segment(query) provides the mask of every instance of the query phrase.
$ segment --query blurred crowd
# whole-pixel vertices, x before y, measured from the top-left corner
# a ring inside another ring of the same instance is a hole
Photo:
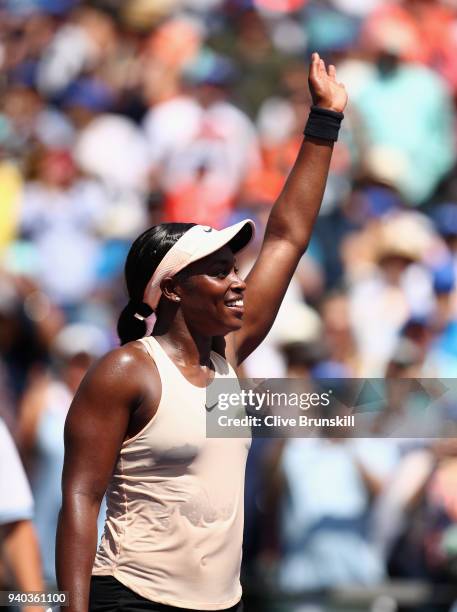
[[[0,5],[0,413],[17,442],[32,488],[35,520],[46,582],[54,584],[54,533],[60,502],[60,475],[63,458],[63,424],[73,395],[91,362],[117,344],[116,321],[126,299],[122,276],[125,257],[132,240],[144,229],[162,221],[191,221],[220,227],[245,217],[256,219],[259,238],[242,256],[241,267],[246,273],[257,254],[268,213],[285,181],[299,147],[310,103],[307,85],[308,60],[313,50],[337,67],[337,78],[346,85],[350,102],[334,154],[322,209],[308,250],[301,261],[272,330],[263,345],[245,362],[242,374],[255,377],[379,378],[453,378],[457,367],[457,0],[4,0]],[[457,571],[457,447],[452,441],[317,437],[312,440],[254,440],[247,476],[245,565],[247,581],[291,593],[357,585],[377,585],[391,577],[453,582]],[[392,422],[414,417],[417,401],[391,392],[385,402]]]

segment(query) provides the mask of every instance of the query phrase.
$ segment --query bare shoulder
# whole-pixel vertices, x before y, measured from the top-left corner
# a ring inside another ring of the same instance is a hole
[[[160,380],[154,363],[143,344],[138,341],[134,341],[110,351],[93,364],[85,376],[76,394],[73,404],[77,406],[91,407],[91,410],[102,410],[109,407],[111,412],[115,405],[131,406],[141,400],[156,384],[160,385]]]
[[[65,461],[63,477],[63,488],[68,492],[82,491],[95,496],[99,500],[103,496],[122,444],[128,434],[132,421],[132,417],[147,396],[147,403],[152,405],[151,398],[158,386],[154,384],[155,368],[154,363],[141,342],[132,342],[107,353],[89,369],[76,394],[68,413],[65,428]]]
[[[93,364],[86,375],[84,382],[99,385],[109,384],[115,387],[131,386],[140,381],[146,372],[150,378],[151,367],[155,370],[154,363],[143,344],[139,341],[134,341],[111,350]]]

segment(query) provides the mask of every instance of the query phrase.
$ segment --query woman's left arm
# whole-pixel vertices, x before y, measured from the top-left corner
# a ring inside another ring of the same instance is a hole
[[[244,299],[245,309],[242,328],[227,337],[227,352],[234,354],[234,361],[239,365],[262,342],[273,323],[288,286],[300,259],[308,246],[312,231],[322,200],[328,173],[333,147],[333,141],[305,137],[294,165],[282,191],[270,213],[260,254],[246,280],[247,286]],[[334,66],[329,66],[327,71],[325,64],[318,54],[314,52],[309,72],[309,85],[314,105],[325,109],[342,112],[347,104],[347,96],[344,86],[336,81],[336,71]]]

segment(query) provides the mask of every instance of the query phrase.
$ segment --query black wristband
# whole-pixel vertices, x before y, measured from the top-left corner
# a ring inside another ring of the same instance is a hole
[[[338,139],[338,135],[341,123],[344,117],[343,113],[315,106],[312,106],[304,132],[305,136],[334,142]]]

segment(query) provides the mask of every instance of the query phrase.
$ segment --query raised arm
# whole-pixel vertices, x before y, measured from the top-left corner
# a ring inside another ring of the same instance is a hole
[[[261,251],[257,260],[246,280],[245,311],[242,328],[227,338],[227,349],[233,351],[236,363],[240,364],[263,340],[273,323],[287,288],[300,259],[307,248],[315,221],[321,204],[327,178],[334,142],[321,139],[305,137],[294,165],[283,189],[270,214]],[[347,103],[347,96],[344,86],[336,81],[336,71],[334,66],[329,66],[328,70],[318,54],[314,52],[309,72],[309,84],[314,106],[342,113]]]
[[[80,387],[70,408],[65,427],[65,456],[62,481],[62,506],[59,517],[56,546],[56,566],[59,589],[69,592],[69,607],[65,608],[66,612],[88,612],[90,578],[97,546],[97,519],[101,502],[114,467],[122,443],[128,433],[131,416],[144,394],[141,384],[141,348],[123,347],[108,354],[88,372]]]

